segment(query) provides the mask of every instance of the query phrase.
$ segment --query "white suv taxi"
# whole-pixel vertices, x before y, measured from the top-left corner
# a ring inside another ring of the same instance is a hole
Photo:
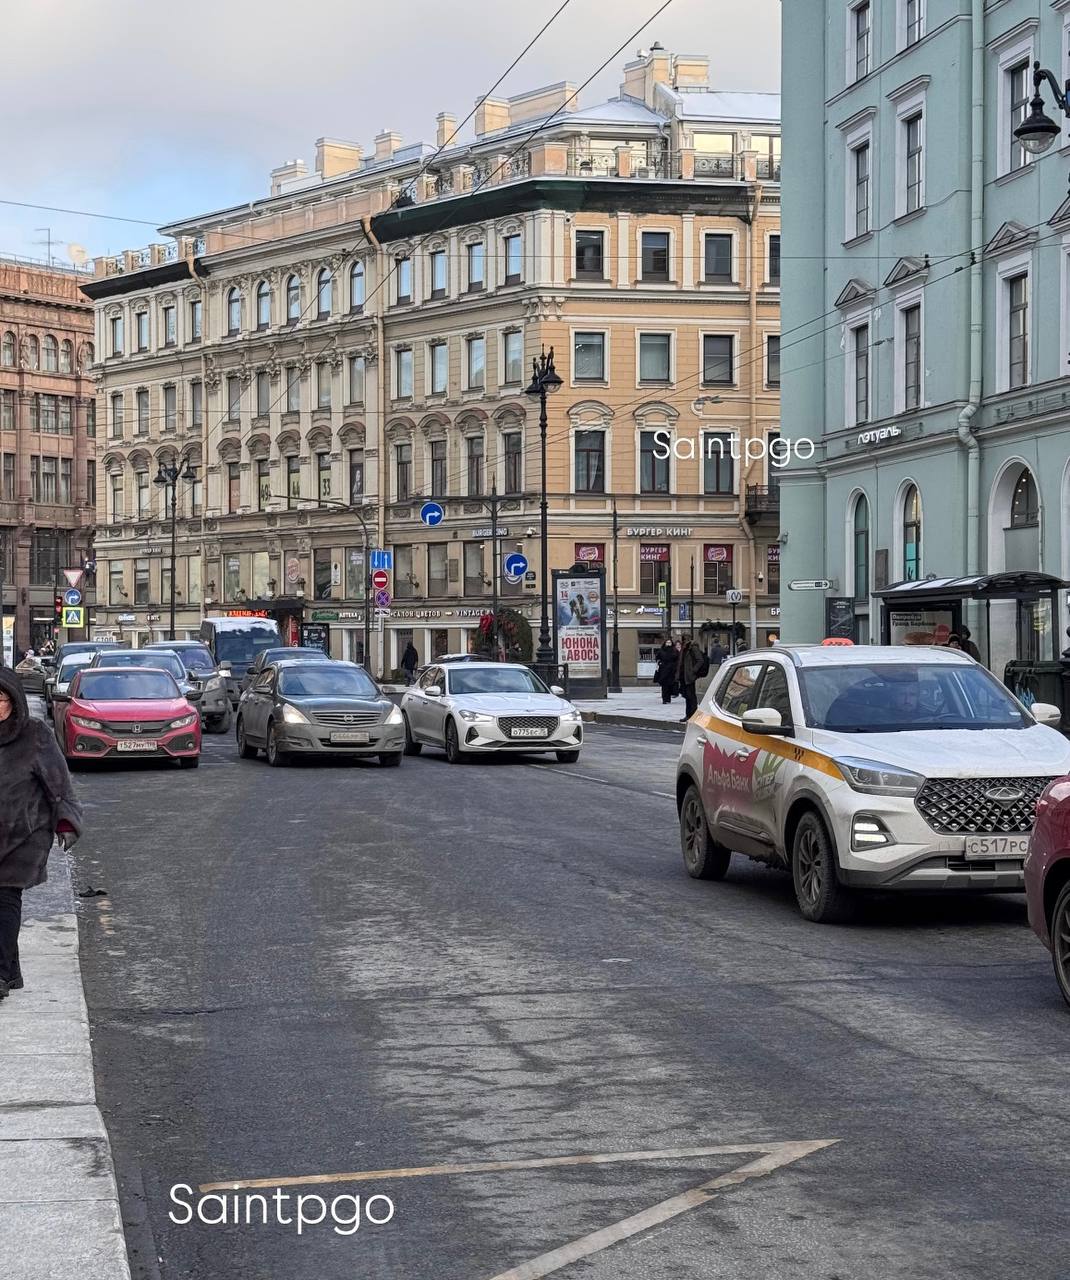
[[[743,654],[723,664],[687,729],[676,778],[684,867],[693,878],[722,879],[734,850],[792,872],[798,905],[806,919],[826,923],[845,916],[852,889],[1022,890],[1024,861],[1038,797],[1052,778],[1070,772],[1070,742],[1050,725],[1059,723],[1059,709],[1037,703],[1028,711],[988,671],[959,650],[923,647],[837,647],[778,645],[772,652]]]

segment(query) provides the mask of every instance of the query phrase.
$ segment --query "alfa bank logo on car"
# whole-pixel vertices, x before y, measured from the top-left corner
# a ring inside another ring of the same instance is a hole
[[[752,792],[753,787],[753,772],[758,753],[755,749],[748,751],[745,758],[726,751],[707,740],[704,744],[703,756],[704,786],[712,791]]]

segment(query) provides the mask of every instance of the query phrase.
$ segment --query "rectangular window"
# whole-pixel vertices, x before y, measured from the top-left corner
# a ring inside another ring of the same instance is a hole
[[[508,494],[516,494],[521,492],[523,486],[522,447],[522,436],[520,432],[508,432],[502,436],[502,445],[504,457],[504,492]]]
[[[575,493],[605,493],[605,432],[598,430],[579,430],[575,436]]]
[[[177,388],[173,385],[168,385],[163,388],[164,430],[172,432],[177,431]]]
[[[430,275],[430,295],[432,299],[446,297],[448,286],[447,255],[445,250],[436,250],[429,255]]]
[[[467,364],[467,386],[468,390],[477,389],[483,389],[485,382],[485,339],[481,336],[466,339]]]
[[[60,498],[58,483],[57,457],[43,457],[42,462],[42,499],[47,503],[55,504]]]
[[[301,489],[301,478],[300,459],[298,455],[286,455],[285,462],[287,509],[291,510],[300,509]]]
[[[60,434],[69,436],[73,434],[73,397],[61,396],[58,400],[58,428]]]
[[[781,238],[779,234],[769,235],[768,246],[768,282],[773,285],[779,285],[781,281]]]
[[[466,542],[463,546],[463,558],[464,596],[479,596],[484,593],[483,546],[482,542]]]
[[[95,398],[90,398],[86,405],[86,434],[88,438],[96,438],[97,408],[97,404]]]
[[[86,503],[95,508],[97,499],[96,476],[96,461],[91,459],[86,462]]]
[[[734,381],[734,339],[733,335],[708,334],[703,336],[703,386],[718,385],[731,386]]]
[[[187,603],[191,605],[199,605],[202,600],[202,562],[199,555],[193,555],[186,558],[188,582],[188,588]]]
[[[666,383],[670,381],[670,369],[671,339],[669,334],[640,333],[639,338],[639,380],[643,382]]]
[[[124,561],[110,561],[108,567],[109,597],[109,605],[121,605],[126,595],[124,587]]]
[[[162,307],[162,317],[164,337],[164,345],[169,347],[175,345],[177,336],[176,325],[176,308],[172,305]]]
[[[313,553],[313,591],[315,600],[323,600],[332,598],[333,573],[332,564],[332,553],[330,548],[314,548]]]
[[[766,364],[766,385],[771,388],[780,388],[780,335],[767,335]]]
[[[299,367],[291,365],[286,367],[286,412],[291,413],[296,413],[300,411],[300,395],[301,375]]]
[[[670,237],[668,232],[643,232],[641,238],[641,278],[645,281],[669,281],[669,265]]]
[[[350,404],[363,404],[365,395],[365,360],[363,356],[351,355],[348,360],[348,400]]]
[[[227,405],[227,421],[236,422],[240,420],[241,394],[241,386],[240,379],[236,376],[231,376],[226,379]]]
[[[854,237],[866,235],[870,229],[870,143],[867,141],[853,150],[854,181],[855,193],[854,216]]]
[[[408,442],[396,445],[395,456],[396,463],[395,472],[395,495],[397,501],[407,501],[412,493],[412,446]]]
[[[409,544],[394,545],[393,552],[394,571],[393,578],[394,595],[399,598],[410,599],[414,596],[416,587],[413,569],[413,546]]]
[[[869,1],[865,0],[854,8],[852,15],[852,27],[854,62],[854,79],[859,80],[867,75],[871,68],[870,59],[871,37],[871,9]]]
[[[229,514],[236,514],[240,511],[241,499],[241,471],[239,462],[228,462],[227,467],[227,510]]]
[[[6,389],[0,391],[0,428],[7,430],[15,430],[15,391]]]
[[[705,544],[703,556],[703,593],[707,595],[719,595],[731,589],[733,585],[733,548],[731,544]]]
[[[124,348],[123,316],[110,317],[110,348],[112,356],[122,356]]]
[[[15,497],[15,455],[11,453],[4,453],[2,461],[2,494],[5,499],[12,501]]]
[[[657,433],[650,431],[640,432],[640,492],[646,494],[659,493],[668,494],[670,485],[670,460],[664,448],[657,446]]]
[[[147,471],[136,471],[135,476],[135,511],[137,518],[143,519],[148,516],[150,509],[150,479]]]
[[[267,371],[262,370],[256,374],[256,411],[258,417],[268,416],[270,407],[270,377]]]
[[[707,433],[703,438],[703,493],[710,495],[732,495],[735,491],[734,468],[734,459],[732,451],[733,437],[726,433]]]
[[[575,381],[603,381],[605,376],[605,361],[604,357],[605,337],[604,333],[594,332],[581,332],[574,335],[574,353],[573,372]]]
[[[484,494],[484,440],[482,436],[468,436],[466,442],[467,495],[477,497]]]
[[[125,514],[124,503],[123,480],[121,474],[111,474],[110,479],[110,512],[112,520],[117,522],[122,520]]]
[[[447,459],[447,441],[443,439],[434,439],[430,443],[431,495],[438,497],[446,496],[448,492]]]
[[[204,419],[204,406],[203,385],[202,381],[197,380],[190,383],[190,423],[193,428],[202,427]]]
[[[224,598],[227,602],[237,600],[238,593],[241,588],[241,558],[236,555],[224,556],[224,580],[223,584]]]
[[[870,355],[869,328],[868,324],[855,327],[852,332],[854,425],[868,422],[870,414],[870,398],[869,394],[870,376]]]
[[[136,429],[139,436],[149,435],[149,390],[143,388],[136,391]]]
[[[505,285],[519,283],[522,275],[522,240],[519,234],[505,236],[503,243],[505,272],[504,279]]]
[[[910,213],[922,207],[924,198],[923,189],[923,115],[919,112],[902,122],[905,133],[905,156],[906,212]]]
[[[262,511],[267,510],[271,500],[270,465],[268,459],[258,459],[256,465],[257,489],[257,496],[258,510]]]
[[[409,257],[400,257],[395,260],[396,292],[396,300],[399,305],[412,302],[412,263]]]
[[[443,394],[447,391],[448,381],[448,345],[444,342],[430,344],[430,358],[431,394]]]
[[[707,283],[733,283],[732,249],[732,235],[712,232],[704,237],[704,278]]]
[[[41,469],[40,464],[41,460],[38,455],[32,455],[30,459],[30,490],[31,498],[34,503],[38,503],[42,502]]]
[[[1008,313],[1008,367],[1009,389],[1025,387],[1029,383],[1028,320],[1028,275],[1023,273],[1010,278],[1006,281]]]
[[[43,394],[38,397],[40,402],[39,423],[39,428],[42,433],[56,434],[58,430],[58,401],[56,396]]]
[[[141,352],[147,351],[149,343],[149,317],[147,311],[142,311],[135,314],[136,351]]]
[[[924,0],[905,0],[905,45],[909,47],[919,42],[923,34],[924,12]]]
[[[640,592],[644,595],[656,595],[660,583],[668,581],[669,571],[670,549],[667,544],[640,544]]]
[[[517,329],[503,333],[503,363],[504,383],[510,385],[519,385],[523,378],[523,333]]]
[[[190,332],[190,340],[196,342],[201,340],[202,336],[202,303],[200,299],[190,301],[189,308]]]
[[[365,589],[364,553],[363,547],[345,548],[345,597],[350,600],[362,599]]]
[[[358,505],[362,502],[364,494],[364,449],[350,449],[348,453],[348,484],[349,500],[351,504]]]
[[[485,285],[485,249],[482,242],[466,245],[467,265],[467,288],[469,292],[482,290]]]
[[[904,408],[909,411],[919,408],[921,401],[921,308],[919,303],[904,309],[902,313],[904,377]]]
[[[41,396],[35,392],[30,398],[30,430],[35,433],[40,431],[40,423],[41,413],[40,406]]]
[[[432,598],[443,597],[448,594],[448,543],[430,543],[427,548],[428,562],[428,596]]]
[[[398,349],[395,354],[395,398],[411,398],[413,391],[413,354],[411,349]]]
[[[1014,131],[1025,120],[1032,92],[1032,80],[1030,64],[1027,59],[1005,72],[1007,79],[1007,99],[1009,103],[1010,115],[1009,125],[1010,137],[1008,160],[1008,171],[1015,171],[1025,166],[1029,160],[1029,154],[1014,135]]]
[[[575,234],[575,273],[577,278],[604,279],[604,232],[578,230]]]
[[[317,407],[321,409],[330,409],[332,404],[332,366],[325,362],[316,364]]]
[[[60,465],[58,491],[59,503],[69,505],[72,500],[72,460],[68,458],[61,458]]]
[[[331,471],[332,465],[330,453],[322,452],[316,455],[317,465],[317,492],[319,501],[329,500],[332,496]]]

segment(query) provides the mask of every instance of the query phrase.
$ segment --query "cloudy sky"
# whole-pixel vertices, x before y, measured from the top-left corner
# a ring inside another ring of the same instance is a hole
[[[323,135],[356,140],[371,152],[373,134],[390,127],[409,141],[434,139],[434,115],[447,110],[463,118],[562,2],[537,0],[522,5],[476,0],[196,0],[169,7],[149,0],[35,0],[3,7],[4,74],[0,79],[0,169],[5,175],[0,202],[0,253],[44,258],[46,230],[59,257],[73,241],[95,255],[149,243],[159,223],[265,195],[269,169],[291,157],[314,161],[314,140]],[[617,95],[623,62],[657,39],[670,51],[710,54],[715,88],[778,90],[780,0],[675,0],[636,38],[629,38],[664,0],[572,0],[497,91],[503,95],[566,79],[580,85],[621,44],[627,47],[581,96],[582,105]],[[11,201],[145,220],[145,225],[21,207]]]

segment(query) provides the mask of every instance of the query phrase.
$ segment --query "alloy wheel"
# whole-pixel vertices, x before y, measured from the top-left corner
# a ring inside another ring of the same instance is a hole
[[[815,904],[818,900],[821,892],[823,881],[822,856],[815,832],[809,828],[804,831],[800,840],[798,855],[798,877],[800,894],[810,903]]]
[[[1051,922],[1052,955],[1056,977],[1064,998],[1070,1004],[1070,884],[1062,890],[1056,903]]]
[[[682,817],[683,825],[683,852],[687,869],[693,873],[700,865],[705,837],[705,819],[698,797],[692,789],[685,799]]]

